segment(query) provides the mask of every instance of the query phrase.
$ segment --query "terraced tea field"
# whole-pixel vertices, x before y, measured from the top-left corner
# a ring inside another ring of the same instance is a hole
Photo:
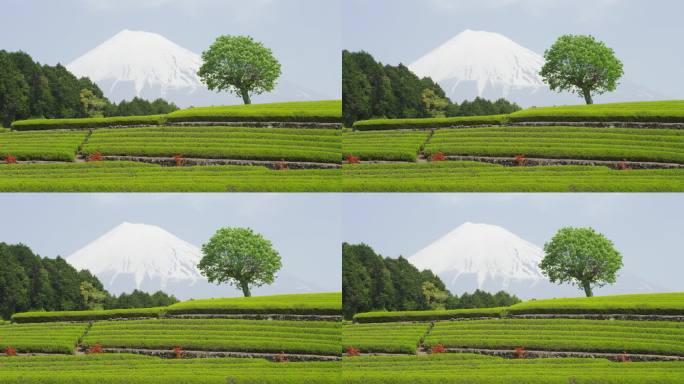
[[[325,100],[323,101],[294,102],[225,106],[199,107],[186,109],[173,112],[165,116],[167,122],[187,122],[191,121],[200,122],[206,121],[221,122],[259,121],[274,122],[316,122],[340,124],[342,114],[342,100]]]
[[[160,127],[158,128],[134,128],[100,129],[94,131],[83,149],[85,156],[98,152],[104,155],[141,156],[158,157],[172,157],[176,155],[194,158],[225,159],[240,159],[300,161],[328,163],[340,163],[341,131],[334,129],[245,128],[231,127]]]
[[[416,161],[418,154],[429,135],[428,131],[357,131],[344,134],[342,142],[342,153],[343,157],[352,156],[358,157],[362,160],[383,160],[406,161]]]
[[[321,355],[336,355],[340,353],[340,323],[325,321],[280,321],[216,319],[157,319],[149,320],[107,321],[94,323],[82,343],[85,349],[98,343],[105,348],[135,348],[159,350],[169,350],[181,345],[185,350],[278,353],[291,353]]]
[[[493,308],[458,309],[442,310],[394,311],[378,311],[355,314],[353,318],[354,322],[363,323],[404,322],[429,321],[444,320],[461,319],[483,317],[500,317],[509,307],[497,307]]]
[[[513,157],[523,154],[528,157],[563,159],[619,160],[673,163],[684,163],[684,130],[674,129],[608,128],[562,127],[487,127],[482,128],[444,129],[437,130],[426,146],[425,151],[426,156],[439,152],[450,155]]]
[[[306,315],[340,315],[342,303],[341,293],[335,293],[294,294],[284,295],[256,296],[244,298],[201,299],[182,302],[167,307],[167,311],[170,315],[187,314],[279,314]]]
[[[88,384],[147,384],[170,383],[207,384],[244,383],[341,383],[341,367],[339,362],[298,362],[276,363],[260,359],[226,358],[204,359],[163,359],[145,356],[122,354],[90,354],[92,355],[68,356],[0,357],[0,383],[33,384],[69,384],[73,383]]]
[[[672,100],[668,101],[632,102],[566,106],[530,108],[516,112],[508,116],[508,122],[546,122],[551,121],[564,122],[579,121],[600,122],[604,121],[615,122],[654,122],[675,123],[684,122],[684,100]]]
[[[425,341],[426,347],[441,344],[448,348],[514,349],[520,347],[530,350],[593,352],[640,354],[673,355],[684,356],[684,323],[678,322],[654,321],[646,322],[642,321],[551,319],[495,319],[448,322],[437,322]]]
[[[350,164],[342,166],[342,190],[352,192],[591,192],[665,192],[684,191],[684,169],[614,170],[606,167],[594,166],[555,166],[509,167],[486,163],[459,161],[442,161],[427,163],[367,164]]]
[[[507,308],[507,312],[512,315],[535,314],[622,314],[645,315],[684,315],[684,293],[679,291],[674,293],[639,294],[603,296],[538,300],[522,302]]]
[[[74,353],[75,348],[86,329],[87,324],[61,323],[47,323],[45,324],[13,324],[0,326],[0,351],[4,351],[9,347],[13,348],[19,353],[37,352],[38,353],[59,353],[70,354]]]
[[[10,155],[19,160],[73,161],[79,148],[86,137],[86,132],[62,131],[39,131],[37,132],[8,132],[0,134],[0,160],[5,160],[6,156]]]
[[[96,162],[65,164],[0,164],[0,191],[65,192],[249,192],[300,192],[341,191],[340,171],[335,169],[315,169],[305,170],[295,169],[278,171],[256,166],[235,166],[231,165],[217,166],[169,167],[144,163],[106,161]]]
[[[424,336],[428,330],[430,324],[424,323],[380,323],[378,324],[345,324],[342,328],[342,342],[343,350],[352,347],[364,353],[380,352],[385,353],[396,353],[415,354]]]
[[[465,354],[439,354],[424,356],[368,356],[344,358],[342,362],[342,383],[369,383],[373,384],[400,383],[412,384],[417,383],[483,383],[512,384],[521,383],[538,384],[556,383],[560,384],[575,383],[668,383],[679,383],[684,381],[684,362],[643,362],[617,363],[602,359],[580,359],[576,358],[556,359],[511,359]]]

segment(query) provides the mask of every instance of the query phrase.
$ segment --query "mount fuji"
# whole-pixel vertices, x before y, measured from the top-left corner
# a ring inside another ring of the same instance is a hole
[[[158,290],[174,295],[180,299],[237,296],[241,293],[232,286],[211,284],[201,274],[197,266],[202,256],[200,249],[157,226],[124,222],[66,258],[67,262],[78,269],[87,269],[101,280],[104,286],[110,293],[119,294],[137,289],[152,293]],[[254,294],[289,293],[301,293],[315,290],[310,285],[295,277],[280,273],[274,285],[254,289]]]
[[[575,296],[582,293],[576,288],[566,285],[561,286],[550,283],[542,273],[538,266],[544,256],[544,252],[540,247],[521,238],[506,229],[499,226],[487,224],[464,223],[408,258],[409,262],[419,269],[429,269],[440,277],[450,291],[456,294],[482,289],[493,293],[502,289],[523,299],[568,296]],[[617,283],[613,286],[598,289],[597,293],[605,294],[620,293],[653,292],[663,289],[641,279],[628,271],[621,273]]]
[[[220,93],[209,91],[201,81],[197,73],[202,63],[200,56],[156,33],[141,31],[123,30],[65,66],[68,70],[78,77],[88,77],[100,86],[106,97],[113,101],[129,100],[136,96],[151,100],[161,97],[182,107],[241,103],[241,99],[225,92]],[[314,91],[305,89],[286,80],[281,80],[272,93],[254,96],[255,102],[317,100],[327,98]]]
[[[470,100],[478,96],[493,100],[503,97],[516,102],[524,107],[564,104],[577,104],[583,101],[577,96],[566,92],[562,93],[552,92],[543,81],[539,73],[544,63],[542,55],[524,47],[505,36],[497,33],[482,31],[465,30],[409,65],[409,69],[420,77],[430,77],[441,85],[447,95],[452,101],[460,102],[466,99]],[[666,96],[650,90],[624,78],[616,92],[595,96],[597,102],[649,100],[668,98]]]

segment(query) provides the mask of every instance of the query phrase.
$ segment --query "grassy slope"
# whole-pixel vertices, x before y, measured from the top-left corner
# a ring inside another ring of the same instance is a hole
[[[397,353],[415,354],[418,346],[429,327],[428,323],[400,323],[364,324],[344,324],[342,327],[342,348],[352,347],[357,349],[362,352],[374,352]]]
[[[588,298],[566,298],[528,301],[516,304],[508,308],[509,314],[545,314],[549,313],[566,314],[598,313],[617,314],[625,313],[632,314],[684,315],[684,292],[678,293],[640,294],[605,296],[599,296]]]
[[[417,155],[430,134],[426,131],[356,131],[352,132],[345,132],[342,136],[342,156],[352,155],[358,157],[362,160],[385,160],[416,161]]]
[[[64,353],[69,354],[73,353],[79,339],[86,329],[86,324],[62,323],[50,323],[48,324],[13,324],[0,327],[0,350],[4,351],[8,347],[13,347],[19,353],[33,352],[54,353]]]
[[[461,309],[439,310],[411,311],[395,311],[391,312],[385,311],[380,311],[360,313],[354,316],[354,321],[361,323],[376,323],[406,321],[424,321],[445,320],[461,318],[482,317],[499,317],[505,308],[477,308],[475,309]]]
[[[65,161],[73,161],[80,146],[86,138],[86,132],[64,131],[52,131],[38,132],[35,131],[31,132],[11,132],[0,135],[0,159],[10,154],[20,160],[42,160]]]
[[[341,293],[295,294],[291,295],[259,296],[244,298],[234,298],[204,299],[187,301],[168,306],[168,313],[173,314],[222,313],[233,313],[304,314],[339,315],[341,310],[342,300]]]

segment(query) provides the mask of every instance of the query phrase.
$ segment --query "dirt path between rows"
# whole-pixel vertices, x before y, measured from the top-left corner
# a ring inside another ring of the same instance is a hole
[[[280,361],[285,358],[288,361],[336,361],[341,360],[341,356],[329,355],[302,354],[288,353],[268,353],[246,352],[220,351],[208,351],[182,350],[182,358],[222,358],[226,357],[241,358],[262,358],[273,361]],[[137,354],[167,358],[176,358],[176,353],[172,350],[147,349],[131,348],[102,348],[103,353],[124,353]]]
[[[684,356],[668,355],[640,354],[616,353],[591,352],[571,351],[553,351],[531,350],[525,350],[524,353],[525,358],[604,358],[615,361],[684,361]],[[461,348],[446,348],[446,352],[451,353],[471,353],[495,356],[506,358],[519,358],[520,353],[515,350],[499,349]]]

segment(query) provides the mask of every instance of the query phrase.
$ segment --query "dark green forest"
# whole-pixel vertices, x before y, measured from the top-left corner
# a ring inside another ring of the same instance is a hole
[[[343,50],[343,115],[345,126],[351,126],[355,121],[373,118],[402,118],[467,116],[505,114],[520,110],[519,106],[504,99],[500,99],[493,102],[479,97],[472,101],[464,101],[460,104],[453,102],[446,97],[442,88],[429,77],[419,78],[401,63],[397,66],[384,65],[374,59],[372,55],[366,52],[351,52]]]
[[[136,290],[130,294],[122,294],[118,297],[110,294],[105,290],[99,279],[86,270],[77,271],[61,257],[53,258],[43,258],[36,254],[28,247],[22,244],[12,245],[0,242],[0,304],[0,317],[8,319],[13,313],[34,310],[44,310],[49,311],[72,310],[130,308],[164,306],[179,302],[176,298],[161,292],[150,294]]]
[[[465,293],[460,297],[448,291],[441,279],[428,270],[419,271],[403,257],[394,259],[376,254],[372,248],[364,244],[353,245],[343,242],[342,255],[342,266],[343,314],[346,319],[351,319],[355,313],[377,310],[397,311],[404,310],[451,309],[464,308],[481,308],[507,306],[520,302],[517,297],[502,291],[492,294],[479,290],[471,294]]]
[[[90,117],[145,115],[168,113],[178,109],[176,105],[160,99],[151,102],[137,98],[117,104],[109,101],[98,86],[86,77],[78,78],[60,64],[54,66],[44,65],[34,61],[31,56],[23,52],[8,52],[0,49],[0,120],[3,126],[9,126],[13,120],[32,118],[67,118]]]

